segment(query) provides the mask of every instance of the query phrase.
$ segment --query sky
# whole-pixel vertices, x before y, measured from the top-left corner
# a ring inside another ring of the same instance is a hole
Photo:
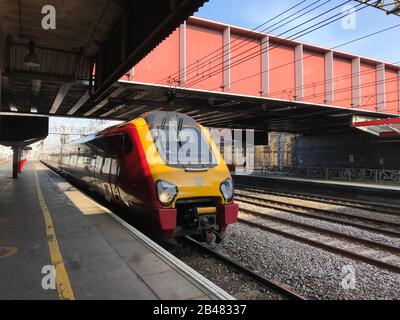
[[[121,121],[102,120],[88,119],[66,118],[60,117],[50,117],[49,124],[49,134],[44,143],[46,147],[58,146],[61,142],[59,131],[68,134],[67,139],[69,141],[79,139],[83,128],[83,134],[89,134],[94,133],[108,127],[121,123]]]
[[[352,6],[357,10],[364,6],[355,1],[349,0],[306,0],[292,11],[288,10],[293,6],[302,2],[301,0],[210,0],[194,15],[199,17],[226,23],[250,29],[253,29],[283,12],[284,14],[257,30],[266,29],[270,31],[272,25],[278,22],[280,27],[270,33],[275,35],[279,35],[299,25],[301,26],[280,36],[285,38],[341,12],[344,6]],[[338,48],[338,50],[386,62],[400,62],[400,16],[388,15],[384,12],[375,8],[367,7],[355,13],[355,19],[339,20],[322,28],[295,40],[325,47],[331,48],[366,35],[392,26],[399,25],[399,27],[372,37]],[[85,120],[59,119],[52,118],[49,124],[82,126],[86,124]],[[335,7],[336,9],[304,25],[305,22]],[[309,8],[288,19],[289,15],[310,5]],[[289,23],[287,21],[295,18],[309,10],[313,10],[299,18]],[[110,122],[110,126],[116,123]],[[59,140],[55,136],[53,139]]]
[[[291,11],[287,10],[302,1],[298,0],[210,0],[194,15],[199,17],[235,25],[246,28],[253,29],[279,14],[286,11],[285,15],[281,16],[262,27],[271,30],[271,25],[285,18],[299,10],[315,2],[317,0],[308,0]],[[296,40],[321,46],[331,48],[346,42],[389,27],[400,24],[400,16],[388,15],[384,12],[375,8],[368,7],[355,13],[355,23],[343,23],[347,28],[343,28],[341,19],[335,22]],[[338,50],[376,59],[385,62],[400,62],[400,27],[340,48]],[[357,10],[364,7],[355,1],[337,0],[321,0],[300,13],[317,8],[302,17],[288,24],[283,24],[282,27],[272,32],[273,35],[278,35],[332,8],[339,6],[337,9],[290,32],[281,36],[285,38],[312,25],[341,12],[343,4],[347,6],[352,5]],[[298,16],[294,16],[283,21],[287,21]],[[346,18],[345,22],[350,21]]]

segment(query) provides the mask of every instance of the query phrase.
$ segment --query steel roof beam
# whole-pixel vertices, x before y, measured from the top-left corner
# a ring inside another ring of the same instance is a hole
[[[37,113],[38,111],[38,106],[39,98],[42,82],[41,80],[34,79],[32,80],[31,81],[31,90],[30,105],[31,109],[30,109],[32,113]]]
[[[89,100],[90,96],[89,91],[86,91],[77,102],[67,113],[67,115],[73,115]]]
[[[61,84],[61,85],[53,103],[53,104],[49,112],[51,114],[55,114],[58,110],[64,99],[70,89],[72,85],[72,84],[70,81],[69,83],[65,83]]]

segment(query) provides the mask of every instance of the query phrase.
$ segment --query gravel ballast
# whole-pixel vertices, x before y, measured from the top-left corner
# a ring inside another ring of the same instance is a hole
[[[256,212],[269,214],[277,217],[281,217],[296,222],[304,223],[309,225],[318,227],[339,232],[361,238],[366,239],[373,240],[380,243],[394,246],[400,248],[400,238],[392,237],[377,233],[342,224],[325,221],[313,218],[304,217],[287,212],[279,210],[271,209],[258,206],[256,204],[252,205],[236,201],[240,204],[240,208],[257,211]]]
[[[237,224],[229,226],[225,240],[222,244],[213,244],[212,248],[259,272],[263,275],[274,279],[279,282],[284,283],[292,287],[299,293],[311,299],[400,299],[400,274],[386,271],[365,263],[342,257],[311,246],[282,237],[262,230],[237,223]],[[353,270],[355,271],[355,289],[345,289],[342,285]]]
[[[247,276],[240,273],[235,269],[227,265],[221,261],[190,246],[184,243],[179,243],[175,246],[168,246],[167,249],[178,258],[190,266],[233,296],[237,299],[242,300],[277,300],[288,299],[274,290],[274,289],[265,287],[259,284]]]

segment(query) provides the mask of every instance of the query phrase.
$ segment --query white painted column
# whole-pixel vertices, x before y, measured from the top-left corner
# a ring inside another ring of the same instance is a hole
[[[186,36],[187,32],[186,21],[184,23],[180,25],[179,31],[180,35],[179,50],[179,59],[180,79],[180,84],[181,86],[185,85],[186,81],[186,69],[187,65],[186,54]]]
[[[223,90],[224,92],[228,91],[231,87],[231,75],[230,71],[231,61],[231,54],[230,41],[231,43],[230,36],[231,32],[230,27],[228,27],[224,29],[223,34],[223,66],[224,70],[223,75]]]
[[[2,27],[0,24],[0,110],[4,109],[6,108],[1,105],[1,99],[2,81],[2,70],[5,69],[5,54],[6,46],[5,35]]]
[[[6,37],[3,29],[1,25],[0,26],[0,69],[5,69],[5,60],[6,46],[7,48],[6,41]]]
[[[135,67],[132,67],[129,74],[129,81],[134,81],[135,69]]]
[[[377,98],[376,96],[377,106],[377,111],[385,111],[385,66],[383,63],[376,66],[376,81],[377,79],[376,88],[376,92]]]
[[[261,41],[261,86],[262,96],[266,96],[270,93],[269,82],[269,36],[265,36]]]
[[[333,51],[328,51],[325,55],[325,103],[328,104],[332,103],[334,100],[334,82],[333,77],[334,79],[333,60]]]
[[[398,72],[398,113],[400,113],[400,69]]]
[[[295,92],[296,100],[302,100],[304,96],[304,78],[303,61],[304,55],[303,48],[303,44],[300,44],[295,47],[295,85],[296,89]]]
[[[354,58],[352,61],[352,106],[353,108],[357,108],[360,106],[361,102],[361,86],[360,67],[361,69],[360,62],[360,58],[358,57],[359,58]]]
[[[2,101],[1,97],[2,99],[2,70],[0,65],[0,111],[2,111],[3,107],[1,101]]]

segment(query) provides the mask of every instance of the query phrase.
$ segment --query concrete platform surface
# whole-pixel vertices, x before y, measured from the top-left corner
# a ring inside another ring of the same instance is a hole
[[[162,248],[106,209],[90,199],[39,162],[28,162],[23,172],[17,180],[10,179],[11,169],[9,163],[0,166],[0,299],[199,299],[232,299],[231,296],[171,255]]]

